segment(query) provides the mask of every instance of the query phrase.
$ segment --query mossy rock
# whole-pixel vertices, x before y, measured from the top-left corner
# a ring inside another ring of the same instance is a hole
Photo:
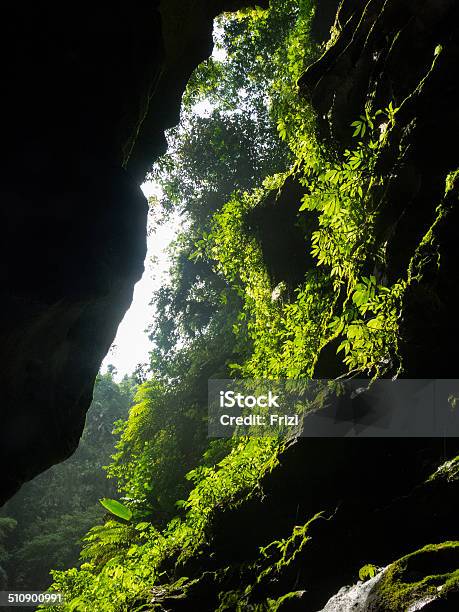
[[[459,456],[458,456],[444,463],[430,476],[429,481],[442,480],[449,482],[453,482],[459,480]],[[454,398],[455,401],[458,398]],[[452,403],[452,400],[449,402]]]
[[[377,591],[369,610],[383,610],[389,612],[396,612],[423,609],[440,610],[459,609],[450,607],[459,596],[459,542],[454,541],[437,544],[431,544],[400,559],[389,566],[384,572],[377,586]]]

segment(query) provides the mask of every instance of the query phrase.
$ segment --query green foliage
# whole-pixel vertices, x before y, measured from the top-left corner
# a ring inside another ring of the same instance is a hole
[[[0,589],[5,589],[8,585],[8,576],[6,571],[4,568],[7,566],[10,559],[10,554],[8,545],[11,534],[17,526],[17,521],[10,517],[0,517]]]
[[[281,609],[284,603],[302,596],[303,591],[294,591],[284,594],[277,598],[267,597],[261,602],[255,592],[260,593],[259,585],[274,584],[286,569],[300,556],[302,551],[311,538],[309,531],[312,524],[319,519],[323,517],[323,513],[318,513],[304,524],[295,526],[292,533],[289,537],[275,541],[264,547],[260,548],[260,554],[258,558],[247,566],[246,571],[250,581],[239,589],[220,593],[220,604],[216,612],[222,612],[229,610],[243,611],[249,609],[260,611],[269,611]]]
[[[169,150],[152,169],[151,178],[162,186],[163,194],[156,212],[160,219],[172,209],[184,215],[187,228],[179,237],[173,249],[170,281],[153,296],[159,314],[153,323],[150,336],[155,345],[153,366],[169,361],[178,348],[204,334],[223,337],[222,330],[229,330],[224,341],[229,344],[228,337],[240,309],[240,301],[225,277],[217,272],[212,258],[200,245],[212,227],[213,217],[231,197],[234,190],[249,191],[260,187],[265,177],[284,170],[289,164],[289,149],[278,137],[271,104],[267,104],[267,92],[287,66],[276,54],[282,53],[293,23],[297,20],[298,6],[309,3],[274,0],[270,11],[249,10],[236,14],[228,14],[219,19],[216,44],[226,51],[226,58],[220,62],[212,57],[196,70],[187,88],[179,126],[168,134]],[[196,104],[204,102],[206,109],[200,111]]]
[[[313,522],[323,517],[323,513],[319,512],[305,524],[293,527],[292,535],[288,538],[273,542],[267,546],[260,549],[261,553],[265,559],[276,560],[267,567],[257,578],[257,583],[274,573],[278,573],[284,568],[290,565],[301,552],[310,539],[308,532],[310,527]]]
[[[10,586],[23,589],[46,589],[51,582],[50,569],[64,570],[77,564],[84,534],[95,524],[101,521],[102,517],[100,506],[93,504],[87,499],[88,507],[77,512],[54,515],[54,513],[46,519],[36,521],[28,525],[21,524],[21,517],[18,516],[20,530],[11,545],[11,555],[8,565],[10,580]]]
[[[369,564],[367,564],[361,567],[358,574],[359,575],[359,579],[363,581],[370,579],[376,576],[378,569],[375,565]]]
[[[221,594],[221,603],[216,612],[232,611],[237,612],[243,612],[248,609],[252,610],[254,612],[276,612],[283,609],[285,603],[287,602],[287,610],[288,608],[288,602],[293,600],[300,599],[304,593],[304,591],[293,591],[285,594],[276,599],[268,598],[264,601],[251,604],[249,608],[245,596],[239,591],[229,591]]]
[[[318,266],[326,269],[332,281],[335,295],[339,296],[333,319],[329,325],[332,338],[340,335],[343,339],[337,350],[344,352],[344,362],[351,371],[366,371],[375,375],[384,372],[397,354],[398,314],[406,282],[402,280],[389,288],[377,282],[375,275],[366,276],[365,271],[371,263],[382,266],[385,257],[384,248],[376,242],[375,224],[381,205],[379,193],[384,179],[376,174],[377,162],[387,142],[388,134],[394,125],[396,112],[391,103],[385,111],[379,111],[372,115],[368,110],[354,123],[354,137],[361,137],[354,150],[345,150],[341,161],[324,159],[318,168],[307,160],[303,163],[304,171],[303,180],[309,189],[299,210],[319,211],[319,229],[312,234],[312,255],[316,258]]]
[[[10,517],[0,517],[0,543],[2,546],[0,549],[0,563],[3,563],[8,557],[8,553],[3,547],[3,542],[8,538],[11,533],[17,526],[17,521]]]
[[[231,347],[225,344],[225,332],[222,327],[222,335],[195,341],[190,348],[179,353],[179,357],[173,363],[165,364],[168,372],[176,370],[175,386],[152,380],[142,385],[137,394],[135,404],[130,410],[128,420],[118,422],[115,432],[119,437],[113,459],[107,470],[109,477],[116,479],[119,492],[138,517],[151,520],[158,527],[164,527],[177,513],[176,501],[187,497],[193,485],[184,476],[201,461],[212,466],[212,453],[203,456],[208,445],[205,417],[207,413],[207,386],[209,378],[219,376],[218,372],[231,353]],[[157,376],[165,376],[157,370]]]
[[[275,450],[279,447],[273,439],[243,439],[217,466],[196,468],[188,476],[196,485],[183,505],[186,511],[184,519],[174,518],[161,533],[148,522],[123,524],[112,521],[92,529],[88,534],[82,556],[87,562],[83,564],[80,571],[53,572],[53,589],[63,592],[72,605],[83,607],[96,600],[101,611],[109,610],[113,612],[124,610],[127,605],[131,606],[140,599],[146,598],[151,588],[163,574],[161,569],[172,562],[182,564],[205,546],[213,518],[219,509],[235,506],[257,491],[260,478],[278,464]]]
[[[312,233],[312,254],[316,261],[316,269],[306,272],[304,285],[297,288],[296,299],[287,303],[273,300],[273,291],[258,241],[246,229],[245,220],[249,211],[260,205],[267,193],[260,188],[250,194],[243,192],[235,193],[220,213],[214,215],[213,231],[206,237],[208,252],[217,262],[217,270],[234,283],[245,302],[236,331],[244,325],[253,344],[253,354],[239,369],[243,375],[255,378],[297,377],[312,374],[321,348],[340,335],[342,340],[337,351],[344,351],[344,362],[350,370],[380,374],[385,371],[397,354],[398,315],[406,283],[402,279],[389,288],[377,283],[375,275],[365,276],[369,261],[384,261],[384,251],[376,244],[374,226],[380,204],[374,193],[384,180],[375,173],[378,156],[386,144],[388,132],[393,125],[396,110],[390,104],[386,111],[360,117],[357,135],[367,135],[354,150],[345,150],[342,161],[329,160],[318,149],[312,158],[308,148],[302,151],[291,172],[299,173],[301,181],[307,189],[299,210],[318,214],[319,228]],[[285,173],[274,180],[264,182],[266,192],[281,187],[289,173]],[[375,121],[380,115],[386,121],[382,131]]]
[[[207,238],[207,247],[216,262],[217,269],[234,284],[244,301],[243,309],[234,328],[237,334],[248,334],[252,344],[252,356],[242,365],[232,364],[243,376],[250,378],[292,378],[312,372],[313,365],[320,348],[323,334],[331,314],[330,309],[333,299],[330,282],[314,271],[306,274],[306,285],[297,289],[297,298],[293,303],[275,299],[268,271],[264,263],[260,245],[256,239],[246,228],[245,219],[249,211],[259,204],[264,195],[262,189],[251,194],[245,193],[234,194],[221,212],[215,216],[213,229]],[[323,289],[324,301],[319,303],[312,292],[307,289]]]
[[[131,520],[132,516],[132,511],[123,504],[117,501],[112,499],[105,498],[100,500],[101,505],[112,514],[118,517],[127,521]]]
[[[106,478],[102,467],[109,459],[114,447],[112,432],[115,420],[125,417],[132,400],[135,382],[127,377],[118,385],[113,379],[113,371],[98,376],[94,390],[93,401],[87,415],[86,426],[78,449],[70,459],[53,467],[23,487],[4,507],[3,512],[11,518],[0,518],[0,539],[4,521],[9,521],[9,525],[16,523],[18,527],[7,537],[5,549],[6,554],[0,562],[7,574],[10,586],[22,590],[46,589],[50,583],[49,569],[63,570],[78,563],[82,537],[95,524],[103,519],[103,510],[98,501],[101,495],[112,496],[115,492],[113,486]]]

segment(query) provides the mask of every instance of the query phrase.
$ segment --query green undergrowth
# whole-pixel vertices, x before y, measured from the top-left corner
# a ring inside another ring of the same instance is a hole
[[[452,541],[438,544],[431,544],[402,558],[389,566],[385,572],[378,587],[379,596],[384,610],[396,612],[408,609],[410,605],[425,599],[435,598],[446,599],[455,591],[459,590],[459,542]]]
[[[110,521],[101,526],[95,527],[86,536],[82,556],[86,561],[79,570],[75,568],[63,572],[53,571],[53,589],[62,592],[68,601],[68,609],[83,612],[91,609],[92,602],[97,601],[100,611],[131,610],[135,602],[148,600],[151,588],[158,582],[164,582],[168,576],[163,567],[179,567],[192,557],[200,554],[209,540],[212,520],[216,512],[236,506],[258,491],[260,479],[277,465],[278,442],[272,438],[240,439],[229,455],[213,468],[199,467],[188,475],[195,485],[187,501],[182,504],[186,512],[185,519],[174,518],[163,531],[156,530],[148,521],[135,524]]]
[[[220,272],[237,286],[244,300],[244,308],[240,315],[240,326],[247,328],[253,347],[252,356],[243,364],[233,366],[240,375],[251,378],[294,378],[313,375],[317,360],[323,347],[336,338],[341,339],[338,349],[348,370],[375,375],[381,374],[394,364],[397,355],[398,315],[407,279],[402,279],[387,287],[369,272],[376,265],[384,266],[384,246],[377,243],[374,230],[375,222],[382,206],[381,193],[384,177],[376,173],[376,164],[388,141],[390,129],[395,125],[396,110],[391,105],[384,111],[364,115],[354,124],[354,134],[357,139],[355,149],[345,151],[341,159],[330,159],[318,146],[311,152],[311,140],[289,172],[265,180],[265,188],[252,193],[235,194],[221,212],[215,216],[213,232],[207,237],[207,247]],[[264,263],[260,245],[244,226],[248,212],[261,204],[270,192],[281,190],[287,178],[293,175],[304,185],[305,194],[299,206],[299,213],[318,216],[318,228],[311,236],[312,250],[315,266],[305,272],[304,283],[295,289],[295,300],[284,300],[279,287],[273,287]]]
[[[276,590],[276,584],[286,570],[296,559],[310,540],[309,530],[312,523],[323,516],[319,513],[304,524],[295,526],[291,535],[283,539],[274,541],[268,545],[259,549],[259,554],[257,558],[238,567],[229,567],[214,571],[208,571],[193,579],[183,577],[168,584],[161,584],[152,588],[152,596],[150,600],[151,609],[160,612],[165,612],[174,601],[181,600],[191,597],[195,600],[200,597],[201,590],[207,590],[209,581],[213,584],[213,593],[218,595],[218,602],[215,607],[216,612],[253,610],[254,611],[274,611],[282,609],[285,604],[293,599],[301,598],[303,591],[293,591],[279,595],[263,596],[265,587]],[[223,590],[219,593],[219,585],[225,584],[229,580],[238,583],[238,588],[231,590]]]
[[[318,513],[303,525],[295,526],[291,535],[287,538],[275,541],[264,547],[260,548],[260,556],[256,561],[249,565],[245,573],[250,578],[249,582],[239,589],[220,593],[220,604],[216,612],[235,611],[239,612],[250,609],[256,611],[275,611],[282,608],[283,604],[292,599],[301,598],[303,591],[294,591],[283,594],[276,598],[268,597],[260,600],[260,596],[256,594],[260,592],[260,587],[265,586],[269,583],[274,584],[278,581],[282,574],[295,560],[300,554],[311,538],[309,531],[311,524],[322,517],[323,513]]]

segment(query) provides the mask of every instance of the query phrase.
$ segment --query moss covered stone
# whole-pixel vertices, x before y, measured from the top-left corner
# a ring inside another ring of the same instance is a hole
[[[459,591],[459,541],[450,541],[444,543],[428,545],[421,549],[409,554],[390,565],[384,573],[378,585],[378,594],[379,608],[388,612],[415,609],[414,604],[424,601],[426,602],[441,599],[445,601]]]

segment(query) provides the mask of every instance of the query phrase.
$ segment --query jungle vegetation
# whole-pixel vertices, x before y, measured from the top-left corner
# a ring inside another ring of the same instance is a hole
[[[126,419],[137,384],[135,378],[127,377],[119,384],[114,381],[112,369],[105,374],[100,374],[96,380],[93,401],[87,415],[86,424],[78,449],[70,459],[51,468],[27,484],[2,508],[0,518],[0,583],[5,587],[21,590],[46,590],[50,584],[50,569],[65,569],[78,563],[81,544],[81,539],[92,525],[103,522],[104,510],[98,500],[102,497],[113,497],[115,490],[114,484],[106,478],[103,466],[109,463],[115,442],[112,433],[115,421]]]
[[[183,597],[200,579],[192,564],[208,555],[214,519],[220,510],[235,507],[260,493],[259,481],[278,464],[284,444],[276,438],[244,438],[208,441],[206,425],[208,379],[235,376],[246,378],[308,378],[316,373],[321,353],[330,346],[341,373],[357,373],[369,378],[399,371],[398,331],[401,300],[412,279],[421,274],[419,250],[404,275],[389,284],[381,273],[386,251],[376,238],[379,187],[384,183],[378,162],[389,143],[399,110],[390,99],[384,107],[356,109],[355,121],[349,127],[353,145],[339,153],[318,142],[315,115],[308,101],[300,95],[298,81],[308,65],[325,50],[309,35],[315,6],[312,0],[272,0],[270,9],[255,8],[221,16],[216,23],[216,43],[223,59],[210,58],[196,70],[185,93],[180,124],[168,134],[169,151],[153,166],[150,178],[160,184],[164,196],[152,205],[159,224],[173,211],[180,211],[186,226],[172,247],[173,262],[168,282],[152,298],[159,312],[149,331],[152,347],[148,377],[138,388],[127,418],[122,418],[133,387],[127,382],[113,391],[123,397],[114,431],[114,451],[109,432],[104,432],[104,456],[89,456],[84,442],[71,462],[80,462],[74,493],[58,516],[49,516],[53,500],[52,487],[28,521],[27,541],[12,554],[27,560],[31,573],[35,557],[32,548],[39,552],[42,523],[56,521],[52,538],[73,537],[64,533],[64,524],[76,532],[86,529],[79,562],[74,548],[63,553],[57,541],[52,588],[65,593],[67,610],[82,611],[97,607],[99,611],[162,610],[164,600]],[[322,517],[319,512],[303,525],[296,525],[291,535],[262,548],[248,571],[249,579],[239,590],[221,591],[219,610],[247,609],[255,586],[268,582],[290,565],[307,542],[309,525]],[[281,257],[291,237],[267,234],[260,212],[284,205],[282,193],[293,190],[293,224],[303,243],[294,280],[289,272],[292,262]],[[260,602],[256,610],[276,610],[296,592]],[[2,518],[0,537],[14,537],[12,520]],[[92,484],[94,465],[107,464],[106,477]],[[102,521],[101,496],[116,499]],[[274,271],[268,243],[276,245],[277,266]],[[224,579],[226,568],[213,569],[215,581]],[[114,382],[101,377],[97,389]],[[61,478],[72,479],[64,471],[73,469],[68,461]],[[418,248],[428,250],[428,234]],[[83,487],[92,487],[87,496],[80,494]],[[46,475],[29,486],[38,488]],[[9,506],[8,517],[18,514]]]

